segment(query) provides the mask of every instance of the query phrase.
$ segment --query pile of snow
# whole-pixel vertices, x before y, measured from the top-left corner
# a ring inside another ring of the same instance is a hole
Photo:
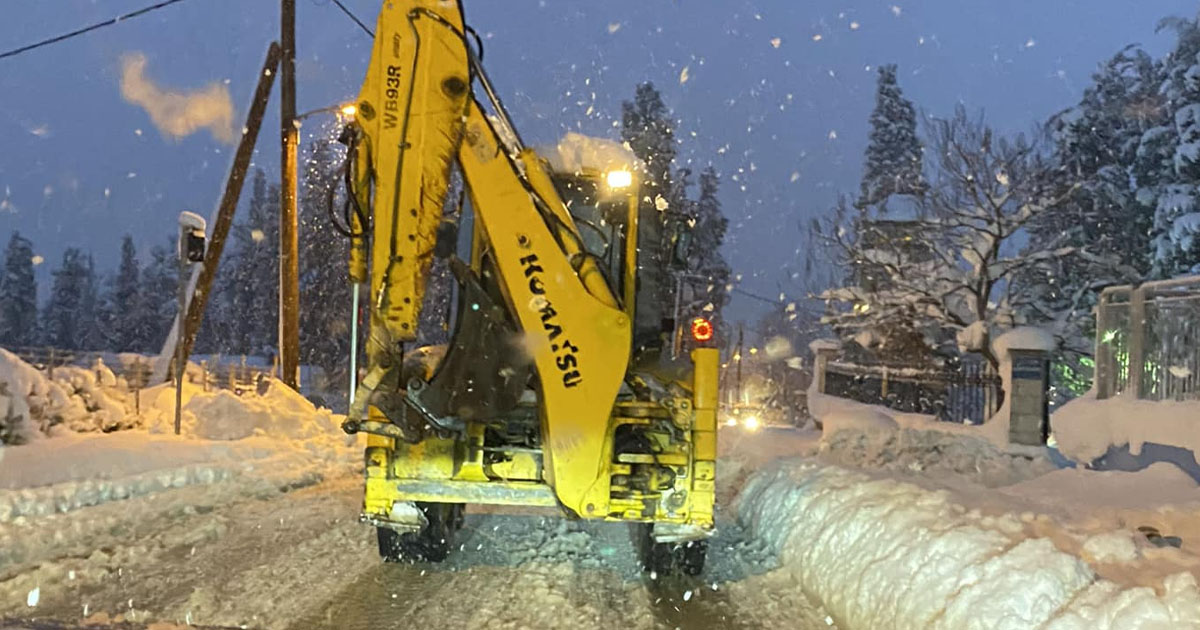
[[[1132,454],[1139,454],[1144,444],[1152,443],[1181,447],[1200,454],[1200,401],[1148,401],[1126,396],[1097,401],[1093,392],[1061,407],[1051,418],[1052,433],[1059,449],[1065,455],[1080,462],[1090,462],[1104,455],[1110,447],[1120,447],[1128,445]]]
[[[70,366],[56,368],[52,379],[7,350],[0,348],[0,444],[24,444],[50,434],[56,426],[75,431],[110,431],[129,427],[135,424],[126,384],[120,379],[99,359],[88,369]]]
[[[822,459],[842,466],[892,471],[909,474],[935,473],[941,476],[951,475],[988,487],[997,487],[1022,481],[1052,471],[1055,467],[1046,456],[1035,452],[1011,452],[998,446],[981,427],[942,422],[928,415],[905,413],[819,393],[810,388],[808,399],[809,411],[823,428],[820,452]]]
[[[1176,573],[1163,579],[1160,591],[1147,587],[1130,588],[1099,578],[1082,558],[1060,550],[1049,538],[1028,538],[1023,517],[1013,513],[991,514],[955,503],[947,491],[932,491],[892,479],[874,479],[864,474],[808,461],[781,462],[752,479],[741,497],[738,514],[751,533],[765,541],[778,556],[782,567],[808,595],[820,601],[840,627],[910,629],[1042,628],[1058,630],[1124,630],[1195,627],[1200,623],[1200,591],[1191,573]],[[1117,537],[1093,537],[1086,545],[1092,554],[1110,559],[1128,557],[1129,547]]]
[[[315,407],[309,400],[277,379],[271,379],[264,395],[248,392],[238,395],[228,389],[203,392],[187,387],[181,417],[181,432],[185,436],[207,440],[230,441],[255,436],[268,436],[285,441],[341,440],[344,436],[340,428],[340,418],[327,409]],[[143,413],[146,428],[153,434],[174,433],[174,388],[167,384],[142,391]]]

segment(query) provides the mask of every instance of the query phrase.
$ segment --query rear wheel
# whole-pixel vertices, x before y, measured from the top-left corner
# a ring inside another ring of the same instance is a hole
[[[640,526],[639,547],[642,566],[645,571],[665,576],[680,574],[691,576],[699,576],[703,571],[706,558],[708,542],[704,540],[681,542],[656,542],[653,537],[653,524],[644,524]]]
[[[425,515],[427,523],[420,531],[402,533],[383,527],[377,527],[377,542],[380,556],[387,562],[441,562],[448,556],[453,538],[453,533],[462,527],[464,504],[432,503],[417,502],[417,506]]]

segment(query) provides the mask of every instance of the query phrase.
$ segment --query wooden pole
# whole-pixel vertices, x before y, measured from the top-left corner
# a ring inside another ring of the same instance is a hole
[[[180,343],[184,356],[189,356],[202,321],[207,300],[216,277],[220,260],[233,220],[268,102],[281,54],[279,43],[272,42],[269,46],[247,117],[244,133],[238,145],[210,237],[203,266],[198,277],[194,294],[188,305],[183,335]]]
[[[298,133],[295,124],[296,111],[295,64],[295,0],[281,0],[281,39],[282,49],[281,72],[281,139],[282,143],[280,221],[279,353],[282,381],[294,389],[298,387],[299,321],[297,173],[297,155]]]

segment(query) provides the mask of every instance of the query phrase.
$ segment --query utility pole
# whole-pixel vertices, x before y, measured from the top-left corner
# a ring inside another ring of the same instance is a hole
[[[298,388],[299,348],[299,282],[298,263],[297,156],[298,132],[295,124],[296,110],[295,65],[295,0],[281,0],[281,139],[282,143],[280,221],[279,349],[282,381],[294,389]]]
[[[187,306],[186,317],[182,335],[177,337],[176,343],[182,347],[182,355],[189,356],[203,319],[208,298],[211,294],[225,244],[234,216],[259,133],[279,64],[280,46],[273,41],[269,46],[247,117],[242,137],[236,150],[234,158],[219,205],[203,263],[192,297]]]

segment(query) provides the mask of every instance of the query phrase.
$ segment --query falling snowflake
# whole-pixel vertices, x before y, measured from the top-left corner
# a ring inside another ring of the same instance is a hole
[[[770,39],[770,44],[776,49],[780,48],[782,43],[782,39],[778,37]]]
[[[851,30],[857,30],[861,27],[860,26],[859,22],[856,21],[852,21],[849,26]]]
[[[661,212],[666,211],[669,207],[669,202],[661,195],[656,195],[654,202],[656,210]]]
[[[679,77],[679,82],[681,85],[686,83],[689,79],[689,66],[685,66],[681,71]]]
[[[891,5],[890,9],[892,13],[895,17],[900,17],[902,13],[901,7],[897,5]]]
[[[609,24],[607,28],[609,34],[613,34],[620,30],[622,26],[620,22],[615,22]]]
[[[253,241],[257,243],[263,241],[265,238],[265,233],[260,229],[253,229],[250,234]]]
[[[31,259],[31,263],[35,266],[42,264],[45,258],[40,255],[34,255]]]
[[[828,139],[832,140],[836,140],[838,136],[836,130],[830,130],[829,134],[828,135]]]
[[[1035,46],[1036,44],[1035,40],[1033,38],[1029,38],[1024,45],[1025,48],[1031,48]]]
[[[817,42],[821,41],[823,39],[823,35],[821,34],[814,34],[812,37],[812,41]]]

